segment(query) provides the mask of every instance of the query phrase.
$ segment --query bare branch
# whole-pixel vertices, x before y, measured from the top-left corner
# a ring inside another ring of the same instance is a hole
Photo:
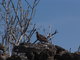
[[[34,26],[30,33],[28,37],[28,41],[26,42],[30,42],[30,40],[35,31],[36,31],[35,24],[34,25]]]
[[[12,0],[9,1],[11,1],[14,12],[18,20],[18,22],[20,25],[20,27],[22,27],[20,21],[19,16],[18,18],[17,12],[14,6],[14,2],[13,4]]]
[[[55,32],[51,34],[49,32],[49,36],[48,34],[47,39],[51,38],[53,36],[58,33],[56,29]]]
[[[16,1],[14,5],[14,1],[12,0],[2,0],[2,4],[1,2],[0,5],[3,7],[0,9],[4,10],[3,9],[5,10],[0,12],[4,13],[3,18],[4,16],[4,19],[2,18],[4,20],[5,24],[4,29],[5,27],[4,31],[5,29],[4,33],[4,37],[2,37],[2,40],[3,44],[7,46],[9,50],[11,44],[12,45],[19,45],[22,40],[23,42],[23,40],[26,36],[26,40],[29,41],[31,40],[31,38],[36,30],[35,26],[35,24],[32,28],[30,24],[31,24],[31,21],[34,15],[35,11],[35,9],[37,5],[39,2],[39,0],[33,0],[33,2],[30,6],[30,3],[26,0],[24,0],[27,5],[27,6],[26,10],[23,5],[25,4],[21,3],[24,1],[22,0],[17,0],[17,2]],[[27,31],[30,29],[30,32]],[[15,4],[17,3],[17,5]]]
[[[28,1],[26,0],[25,1],[31,9],[32,9],[32,8]]]

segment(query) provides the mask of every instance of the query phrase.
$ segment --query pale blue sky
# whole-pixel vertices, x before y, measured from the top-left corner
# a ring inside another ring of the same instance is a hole
[[[59,33],[57,34],[53,40],[53,44],[54,43],[63,47],[64,47],[64,48],[69,50],[69,48],[72,48],[72,51],[76,51],[78,47],[80,44],[80,0],[41,0],[37,8],[36,15],[34,19],[34,21],[37,25],[41,24],[40,25],[45,27],[50,25],[55,28],[52,29],[57,29]]]

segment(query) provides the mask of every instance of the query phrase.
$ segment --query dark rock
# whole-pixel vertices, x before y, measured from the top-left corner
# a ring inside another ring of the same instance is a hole
[[[15,56],[15,54],[8,58],[7,60],[80,60],[80,54],[78,53],[73,53],[69,52],[65,49],[59,46],[47,43],[48,44],[44,43],[46,44],[35,44],[27,43],[29,44],[25,43],[23,43],[18,46],[14,46],[13,51],[13,53],[17,53]]]

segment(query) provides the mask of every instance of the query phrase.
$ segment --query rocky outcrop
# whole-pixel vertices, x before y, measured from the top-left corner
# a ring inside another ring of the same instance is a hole
[[[73,53],[71,53],[67,50],[59,46],[48,43],[42,44],[43,43],[39,44],[41,43],[37,44],[26,43],[22,43],[18,46],[14,46],[12,54],[13,55],[5,59],[3,59],[3,56],[5,55],[0,55],[0,60],[80,60],[80,53],[79,52]]]
[[[13,49],[13,54],[15,54],[19,56],[19,55],[23,54],[25,58],[26,56],[28,60],[51,60],[52,59],[53,60],[56,53],[56,49],[54,45],[46,43],[47,44],[20,44],[19,46],[15,46]]]

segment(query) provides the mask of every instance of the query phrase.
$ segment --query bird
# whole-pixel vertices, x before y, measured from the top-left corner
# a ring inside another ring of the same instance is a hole
[[[37,41],[38,40],[41,42],[48,42],[47,38],[43,35],[39,34],[39,32],[36,32]]]

